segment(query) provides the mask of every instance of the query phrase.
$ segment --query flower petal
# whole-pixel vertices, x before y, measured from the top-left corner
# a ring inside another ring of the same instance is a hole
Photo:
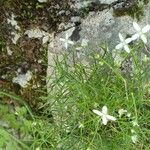
[[[103,106],[102,108],[102,112],[103,114],[107,114],[107,106]]]
[[[108,119],[107,120],[106,116],[103,115],[102,118],[102,124],[107,125]]]
[[[123,44],[121,43],[117,45],[116,45],[115,49],[122,49],[123,48]]]
[[[139,38],[139,34],[135,34],[131,37],[132,41],[133,41]]]
[[[146,25],[146,26],[142,28],[142,33],[145,33],[149,31],[150,29],[150,25]]]
[[[120,117],[128,112],[126,111],[128,110],[121,109],[118,110],[119,117]]]
[[[144,34],[142,34],[141,37],[142,40],[146,45],[147,41],[147,40]]]
[[[127,38],[125,41],[126,44],[128,44],[133,41],[132,40],[131,38]]]
[[[99,111],[94,109],[93,112],[98,115],[101,116],[103,116],[103,113]]]
[[[124,40],[124,39],[121,33],[119,33],[119,37],[121,42],[125,41]]]
[[[112,116],[108,115],[106,115],[106,117],[107,119],[112,121],[116,121],[116,118]]]
[[[135,30],[140,31],[141,31],[141,29],[139,25],[135,22],[133,22],[133,26]]]
[[[65,48],[68,49],[68,44],[69,43],[65,42]]]
[[[128,45],[124,45],[124,48],[127,53],[130,53],[130,49],[129,49]]]

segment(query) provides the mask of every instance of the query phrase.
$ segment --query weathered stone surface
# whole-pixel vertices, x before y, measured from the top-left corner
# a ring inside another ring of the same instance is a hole
[[[77,9],[79,9],[89,6],[91,3],[96,2],[94,3],[105,4],[111,4],[118,1],[119,0],[73,0],[75,5],[73,6]]]
[[[119,41],[118,33],[121,32],[126,39],[127,34],[129,36],[135,33],[135,29],[134,29],[132,24],[134,20],[130,17],[129,16],[115,17],[113,15],[113,11],[114,10],[110,9],[103,10],[105,11],[94,13],[90,13],[86,19],[82,20],[81,29],[80,35],[81,39],[84,38],[89,40],[90,41],[89,43],[93,45],[95,47],[97,44],[105,42],[109,43],[109,45],[112,49]],[[150,23],[150,3],[145,10],[145,15],[142,20],[141,20],[138,22],[141,27],[143,27],[148,23]]]

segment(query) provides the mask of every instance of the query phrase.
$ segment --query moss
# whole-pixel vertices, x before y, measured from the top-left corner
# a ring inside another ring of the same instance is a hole
[[[0,47],[0,71],[0,89],[7,92],[12,92],[20,96],[28,102],[33,110],[33,111],[37,112],[38,108],[38,104],[41,100],[40,99],[40,95],[42,95],[45,89],[43,88],[46,86],[46,82],[43,78],[43,76],[46,76],[46,65],[45,65],[47,60],[45,59],[46,51],[48,50],[44,49],[41,53],[40,50],[39,50],[41,46],[39,41],[36,39],[26,39],[24,36],[22,40],[20,39],[18,43],[16,45],[9,43],[8,45],[8,41],[4,40],[4,38],[1,38]],[[21,88],[19,85],[12,82],[13,77],[16,77],[16,73],[19,67],[20,68],[21,68],[22,73],[26,73],[28,70],[32,71],[33,75],[31,82],[30,80],[30,84],[31,85],[26,88]],[[8,55],[6,46],[10,46],[9,47],[13,53],[11,56]],[[5,104],[9,103],[12,100],[4,99],[1,102]],[[38,61],[40,58],[43,62],[39,64]],[[41,92],[39,88],[44,90]],[[41,87],[39,87],[35,85],[39,85]],[[33,89],[33,85],[35,86]]]
[[[20,26],[24,29],[25,28],[29,28],[33,26],[46,26],[46,27],[49,31],[50,32],[56,31],[58,29],[58,25],[62,22],[67,22],[70,18],[71,13],[73,13],[73,10],[71,10],[70,5],[69,5],[67,0],[50,0],[46,3],[40,3],[36,0],[15,0],[11,1],[7,0],[2,0],[1,3],[1,8],[3,11],[4,13],[5,9],[9,15],[10,14],[13,12],[17,17],[16,20],[18,21]],[[64,14],[58,13],[61,11],[63,11],[64,10],[70,13],[66,14],[65,12]]]
[[[46,55],[47,51],[44,47],[42,51],[40,51],[42,46],[40,41],[37,39],[29,39],[25,36],[23,36],[18,40],[17,44],[12,44],[11,38],[12,38],[11,32],[14,31],[13,27],[7,24],[7,18],[10,18],[11,14],[13,14],[16,16],[15,20],[17,20],[18,24],[21,28],[21,34],[27,29],[36,26],[41,27],[44,31],[45,27],[49,32],[57,32],[58,27],[61,22],[66,22],[70,19],[71,11],[70,7],[66,0],[50,0],[46,3],[40,3],[36,0],[0,0],[0,9],[2,13],[0,17],[1,24],[0,43],[0,67],[1,71],[0,72],[0,86],[1,90],[15,93],[23,98],[28,102],[35,112],[38,110],[38,103],[41,101],[39,97],[43,94],[40,93],[44,92],[46,93],[46,79],[42,78],[46,76],[47,60]],[[30,83],[31,85],[26,88],[22,88],[17,84],[12,83],[12,80],[16,75],[18,68],[22,68],[22,73],[26,73],[29,69],[33,73],[33,77]],[[13,53],[10,57],[7,53],[7,45]],[[60,14],[58,13],[63,10],[69,11],[68,15],[64,14]],[[10,100],[2,99],[3,103],[8,103],[6,102]],[[42,63],[38,63],[38,60],[42,60]],[[1,77],[5,75],[5,78]],[[35,86],[33,89],[33,84]],[[43,91],[41,92],[41,88]]]
[[[129,1],[131,0],[125,0],[127,1],[116,4],[113,8],[114,10],[114,14],[116,17],[125,16],[123,15],[128,15],[132,17],[133,18],[137,18],[135,19],[139,20],[143,17],[141,16],[144,16],[144,8],[146,4],[148,4],[149,1],[147,0],[140,0],[142,1],[133,0]]]

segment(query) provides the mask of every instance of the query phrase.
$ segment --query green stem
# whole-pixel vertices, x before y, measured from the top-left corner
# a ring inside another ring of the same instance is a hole
[[[34,115],[33,117],[32,111],[26,102],[19,97],[13,94],[8,93],[1,91],[0,92],[0,98],[2,96],[6,96],[14,99],[14,100],[19,102],[23,104],[26,108],[30,115],[33,120],[34,120]]]

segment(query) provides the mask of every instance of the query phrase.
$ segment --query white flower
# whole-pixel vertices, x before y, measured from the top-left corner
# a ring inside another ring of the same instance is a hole
[[[132,40],[137,40],[135,39],[141,38],[144,43],[146,44],[147,42],[147,40],[144,34],[150,30],[150,25],[146,25],[145,27],[141,28],[140,27],[136,22],[133,22],[133,25],[134,29],[138,32],[131,37]]]
[[[60,41],[64,42],[65,48],[68,49],[68,44],[74,45],[74,42],[69,40],[69,36],[67,32],[66,35],[65,39],[61,38],[60,37]]]
[[[121,116],[127,113],[127,110],[121,109],[118,110],[119,117],[123,117]]]
[[[123,117],[121,116],[124,115],[128,117],[132,116],[131,115],[131,113],[128,113],[127,110],[121,109],[118,110],[119,117]]]
[[[114,48],[119,49],[120,49],[124,48],[127,53],[130,53],[130,48],[129,50],[128,44],[133,40],[130,38],[124,39],[122,35],[121,34],[120,32],[119,35],[119,36],[121,43],[119,44]]]
[[[137,143],[138,139],[138,136],[135,134],[131,136],[131,139],[134,144]]]
[[[107,114],[108,113],[107,108],[108,107],[104,106],[103,105],[102,110],[101,112],[97,110],[93,110],[94,113],[98,115],[102,118],[102,124],[106,125],[109,120],[112,121],[116,121],[116,118]]]

